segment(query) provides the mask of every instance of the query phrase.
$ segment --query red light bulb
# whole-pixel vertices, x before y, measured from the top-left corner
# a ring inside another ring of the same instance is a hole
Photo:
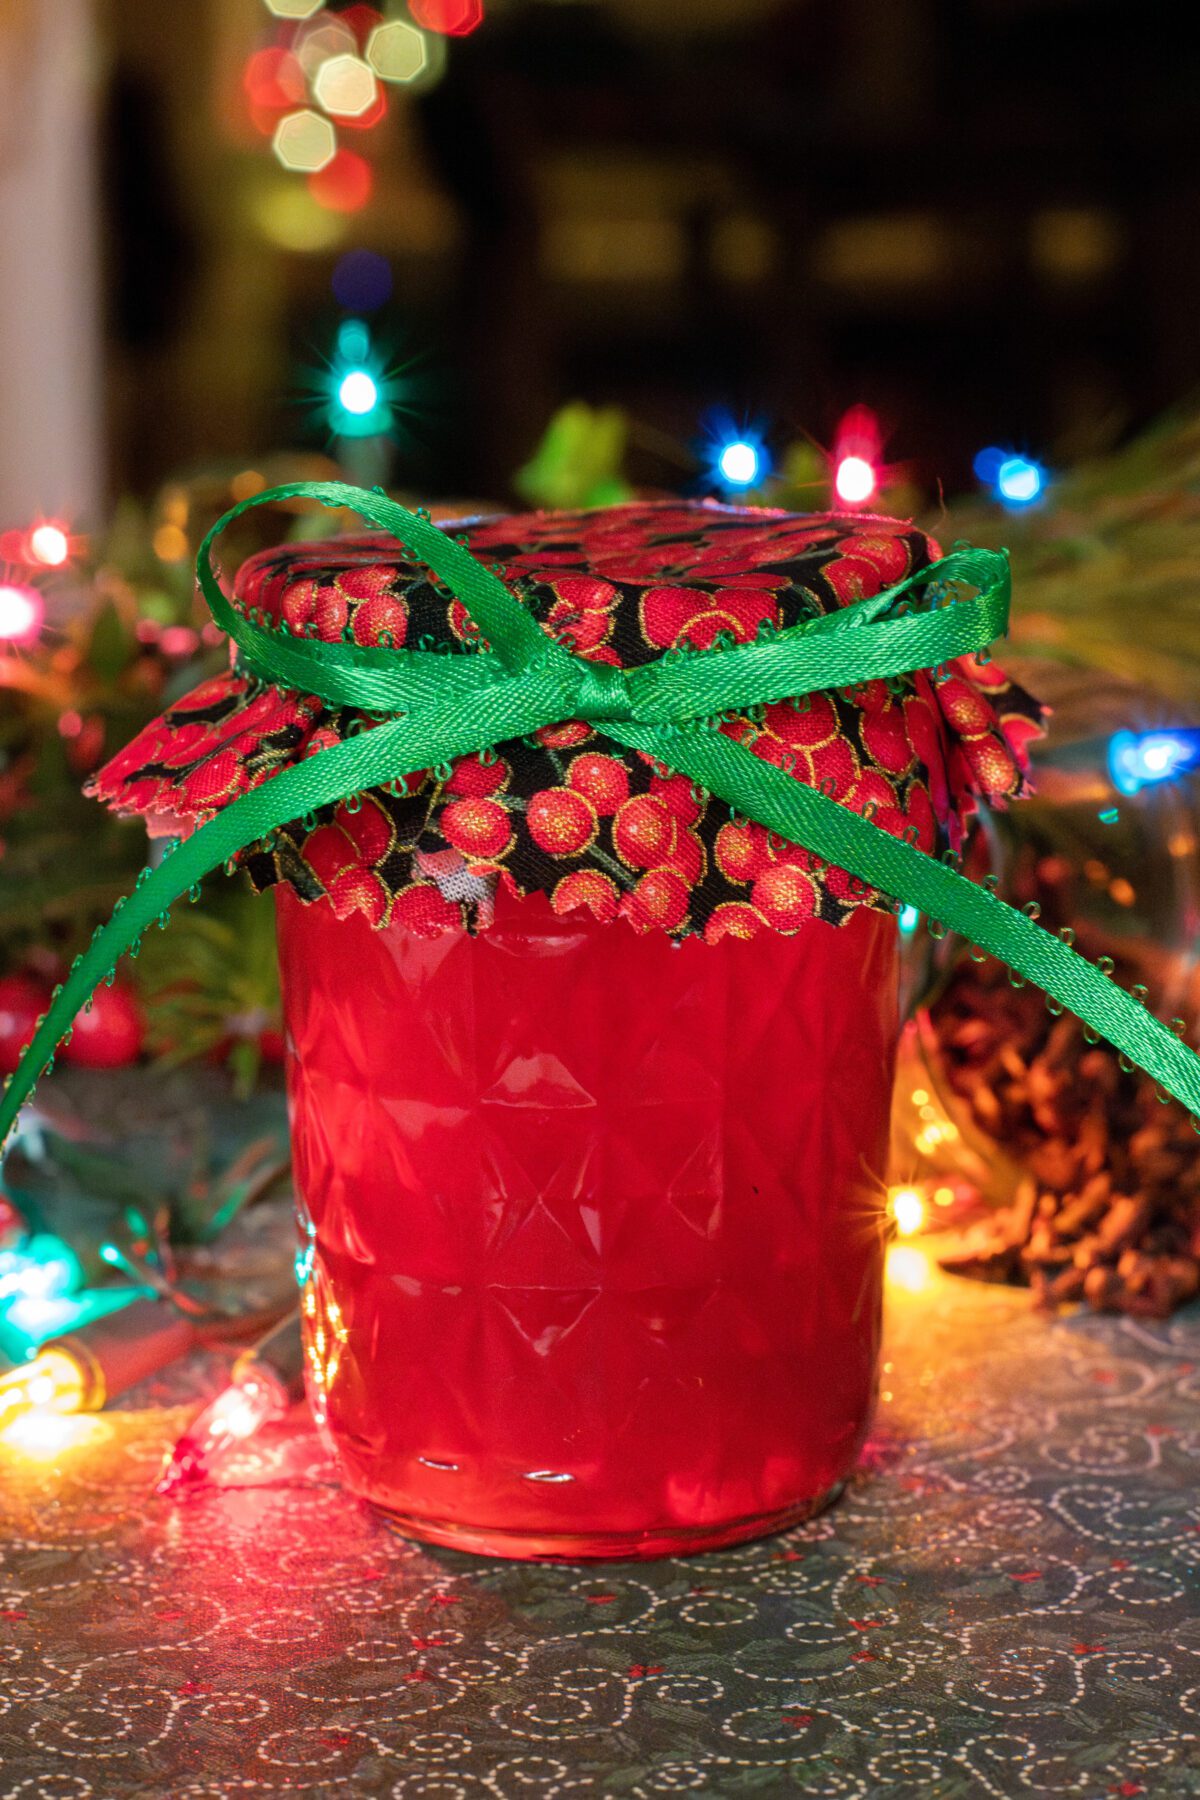
[[[851,506],[859,506],[869,500],[876,490],[877,480],[874,468],[866,459],[855,455],[850,455],[843,458],[837,465],[835,473],[835,488],[839,499]]]
[[[425,29],[444,35],[467,36],[482,24],[484,16],[482,0],[412,0],[409,9],[414,22]]]
[[[205,1480],[227,1452],[253,1437],[261,1428],[288,1412],[289,1399],[283,1384],[266,1371],[256,1369],[236,1377],[208,1407],[204,1408],[174,1447],[156,1487],[158,1494],[169,1494],[186,1485],[195,1485]]]
[[[23,583],[0,583],[0,641],[20,646],[28,646],[37,639],[44,617],[44,604],[37,590]]]
[[[70,558],[70,539],[65,529],[59,522],[52,520],[42,520],[33,526],[28,533],[27,543],[29,560],[47,568],[61,568]]]
[[[835,435],[833,454],[833,484],[836,498],[847,507],[859,509],[872,499],[879,488],[881,436],[877,419],[868,407],[856,404],[842,417]]]

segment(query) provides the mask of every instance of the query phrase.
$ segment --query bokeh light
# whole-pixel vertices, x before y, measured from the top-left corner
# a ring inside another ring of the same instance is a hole
[[[354,152],[343,149],[338,151],[326,168],[309,176],[307,184],[312,195],[322,207],[338,212],[348,213],[360,210],[370,198],[374,179],[372,167],[363,157]]]
[[[345,215],[324,208],[314,198],[307,185],[281,176],[272,180],[253,196],[252,206],[255,223],[269,241],[288,251],[308,252],[325,250],[336,244],[345,232]]]
[[[3,583],[0,587],[0,640],[13,645],[28,645],[37,638],[44,618],[44,604],[37,590],[26,585]]]
[[[378,26],[371,35],[366,48],[367,61],[381,80],[396,83],[408,83],[417,79],[429,66],[429,55],[426,36],[410,22],[396,20]]]
[[[740,438],[724,446],[719,454],[718,467],[722,480],[731,487],[751,487],[759,477],[762,458],[759,450],[753,443]]]
[[[252,106],[281,113],[304,102],[306,91],[305,76],[298,60],[290,51],[281,47],[266,47],[255,52],[248,58],[243,74],[243,87]]]
[[[379,10],[359,0],[355,0],[352,4],[344,6],[338,15],[340,21],[351,28],[355,33],[359,43],[365,45],[373,30],[383,22],[383,16]]]
[[[15,1297],[49,1297],[71,1292],[82,1283],[82,1272],[78,1259],[65,1243],[51,1233],[36,1233],[20,1249],[0,1251],[0,1301],[7,1301]],[[13,1021],[11,1013],[7,1020],[7,1028],[12,1029]]]
[[[1110,776],[1118,791],[1127,795],[1136,794],[1141,788],[1169,780],[1200,763],[1200,729],[1176,731],[1156,731],[1140,734],[1123,731],[1116,733],[1110,741],[1108,760]]]
[[[177,563],[185,561],[190,553],[190,545],[186,532],[176,523],[169,521],[159,526],[153,533],[152,544],[155,555],[162,561],[168,563]]]
[[[323,0],[265,0],[267,10],[278,18],[297,21],[308,19],[320,10]]]
[[[1023,456],[1010,456],[1001,463],[996,476],[996,488],[998,497],[1007,504],[1013,506],[1028,505],[1037,499],[1045,487],[1045,472],[1039,464]]]
[[[330,121],[311,109],[304,109],[288,115],[279,122],[273,137],[273,149],[278,160],[287,169],[298,172],[315,173],[325,168],[334,158],[337,148],[336,134]]]
[[[314,81],[327,60],[343,54],[358,55],[358,41],[351,27],[332,14],[324,13],[310,25],[304,28],[294,44],[295,52],[308,80]]]
[[[371,350],[371,333],[364,320],[357,318],[347,318],[339,324],[336,339],[336,355],[342,362],[356,365],[365,361]]]
[[[66,1415],[50,1410],[39,1410],[23,1413],[0,1431],[0,1439],[7,1448],[19,1450],[32,1459],[39,1461],[53,1461],[64,1452],[107,1438],[112,1428],[98,1419],[84,1415]]]
[[[868,406],[857,404],[847,410],[840,420],[835,434],[832,454],[833,486],[836,498],[847,507],[858,508],[873,497],[879,487],[882,435],[878,419]]]
[[[66,564],[70,554],[70,541],[67,533],[61,525],[53,521],[45,520],[32,527],[28,537],[28,550],[31,559],[47,568],[56,568]]]
[[[1001,468],[1012,454],[993,444],[986,447],[978,452],[973,460],[973,471],[978,481],[987,487],[995,487]]]
[[[889,1211],[901,1236],[909,1236],[920,1230],[925,1220],[926,1210],[924,1198],[917,1188],[910,1186],[902,1186],[891,1189],[888,1196]]]
[[[484,11],[482,0],[411,0],[410,11],[415,22],[426,29],[444,35],[467,36],[483,23]]]
[[[385,257],[371,250],[356,249],[343,254],[334,267],[332,281],[334,295],[342,306],[355,311],[371,311],[386,303],[392,292],[393,279],[390,265]]]
[[[318,104],[329,114],[340,119],[359,119],[369,112],[379,99],[379,89],[374,71],[360,56],[344,53],[330,57],[320,65],[313,82],[313,94]]]
[[[362,417],[372,412],[379,402],[379,390],[377,382],[369,372],[363,369],[351,369],[340,379],[337,392],[338,404],[348,413],[356,417]]]
[[[869,500],[876,490],[877,480],[875,470],[867,459],[859,455],[852,454],[844,457],[837,463],[835,474],[835,490],[839,499],[848,505],[858,506]]]

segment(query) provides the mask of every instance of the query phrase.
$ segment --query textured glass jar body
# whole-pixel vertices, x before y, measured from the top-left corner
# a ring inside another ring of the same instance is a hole
[[[311,1238],[305,1308],[311,1386],[350,1485],[416,1537],[492,1554],[559,1558],[652,1556],[710,1548],[781,1528],[817,1510],[846,1478],[863,1440],[874,1392],[881,1310],[884,1165],[897,1024],[895,921],[863,910],[838,931],[816,923],[795,936],[674,945],[661,933],[554,915],[541,895],[519,903],[501,893],[491,931],[424,938],[336,915],[277,890],[296,1184]]]

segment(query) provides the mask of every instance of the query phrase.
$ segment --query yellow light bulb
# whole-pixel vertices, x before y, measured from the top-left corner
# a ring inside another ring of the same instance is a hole
[[[32,1413],[50,1412],[64,1414],[79,1410],[84,1398],[85,1382],[83,1372],[73,1358],[58,1350],[43,1351],[29,1363],[0,1379],[0,1425],[6,1428],[13,1419]]]
[[[890,1189],[888,1199],[889,1209],[899,1234],[903,1236],[909,1236],[920,1230],[924,1222],[926,1213],[925,1201],[921,1193],[914,1187],[899,1187]]]

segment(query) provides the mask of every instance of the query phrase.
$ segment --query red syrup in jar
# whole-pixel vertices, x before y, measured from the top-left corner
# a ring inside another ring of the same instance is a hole
[[[311,1240],[304,1300],[311,1387],[350,1486],[416,1538],[493,1555],[560,1559],[649,1557],[708,1549],[778,1530],[810,1515],[834,1496],[859,1454],[874,1397],[881,1311],[885,1148],[897,1029],[895,920],[861,909],[839,930],[814,922],[794,936],[682,943],[581,914],[557,918],[541,894],[520,902],[501,891],[492,930],[427,938],[335,914],[276,889],[296,1178]]]

